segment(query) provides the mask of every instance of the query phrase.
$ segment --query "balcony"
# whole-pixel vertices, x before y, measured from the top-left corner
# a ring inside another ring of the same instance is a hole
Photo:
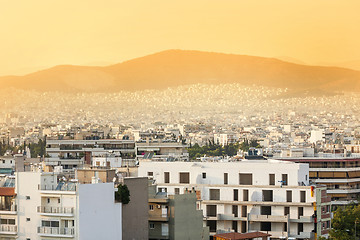
[[[290,222],[303,223],[312,223],[314,220],[315,219],[311,216],[300,216],[300,218],[296,219],[290,219]]]
[[[72,217],[74,214],[74,208],[72,207],[52,207],[38,206],[37,208],[37,212],[42,215],[47,216],[57,216]]]
[[[165,222],[169,221],[169,217],[168,214],[164,214],[158,213],[160,214],[154,213],[149,213],[149,221],[156,221]]]
[[[0,203],[0,214],[2,215],[6,214],[11,215],[16,215],[17,213],[17,205],[13,204],[9,205],[1,205]]]
[[[258,222],[256,221],[263,222],[286,222],[288,221],[288,217],[286,216],[267,215],[249,215],[249,221]]]
[[[214,220],[223,220],[227,221],[227,220],[232,221],[236,221],[240,220],[245,221],[248,219],[245,217],[235,217],[235,215],[233,214],[217,214],[217,219]]]
[[[297,239],[313,239],[315,238],[315,234],[312,232],[301,232],[297,235],[291,234],[290,237],[293,237]]]
[[[48,190],[50,194],[53,191],[70,192],[72,192],[74,195],[77,189],[77,183],[75,182],[60,182],[56,185],[52,185],[38,184],[38,190],[40,190],[44,193],[47,193]]]
[[[272,238],[277,238],[284,239],[288,237],[288,232],[284,232],[270,231],[260,231],[264,233],[270,234]],[[253,230],[251,231],[255,231],[257,230]]]
[[[58,237],[69,238],[73,238],[75,234],[75,229],[73,228],[69,228],[51,227],[38,227],[38,233],[40,236],[47,237]]]
[[[17,225],[0,225],[0,234],[5,235],[13,235],[17,234]]]

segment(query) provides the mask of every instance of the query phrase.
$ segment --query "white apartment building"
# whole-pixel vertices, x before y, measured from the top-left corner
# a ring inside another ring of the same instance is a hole
[[[314,239],[317,231],[315,224],[315,209],[316,203],[324,205],[329,203],[323,203],[316,198],[316,192],[313,187],[309,186],[309,164],[299,164],[273,160],[246,160],[238,162],[161,162],[141,161],[138,170],[138,176],[148,176],[154,179],[160,191],[165,191],[171,194],[177,194],[189,191],[196,191],[198,198],[198,208],[202,209],[204,214],[204,225],[209,226],[211,235],[228,231],[245,232],[261,231],[271,234],[273,239],[278,239],[291,237],[298,239]],[[322,228],[319,234],[326,235]],[[329,228],[327,221],[323,228]],[[316,219],[319,224],[321,219]]]
[[[0,239],[38,240],[53,239],[81,239],[85,240],[110,239],[122,240],[122,208],[121,203],[116,203],[114,199],[114,183],[80,184],[74,181],[63,182],[58,180],[57,174],[51,173],[26,172],[17,172],[15,179],[15,188],[0,188],[1,203],[5,208],[0,213],[1,222],[0,227]]]

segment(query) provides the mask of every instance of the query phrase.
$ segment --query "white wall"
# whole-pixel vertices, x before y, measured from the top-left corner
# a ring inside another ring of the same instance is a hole
[[[94,240],[103,239],[122,240],[122,214],[121,212],[122,208],[121,203],[114,203],[114,183],[99,183],[97,184],[80,184],[78,192],[79,196],[78,206],[79,226],[79,239],[84,240]]]

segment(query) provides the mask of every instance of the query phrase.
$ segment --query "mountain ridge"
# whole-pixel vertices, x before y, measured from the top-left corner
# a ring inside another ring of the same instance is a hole
[[[233,83],[240,83],[246,85],[254,85],[287,88],[299,91],[307,89],[320,89],[331,92],[336,91],[360,91],[360,71],[338,67],[316,66],[303,65],[284,61],[279,59],[253,56],[188,50],[166,50],[108,66],[94,66],[60,65],[21,76],[8,76],[0,77],[0,88],[12,87],[22,89],[29,89],[39,91],[82,92],[103,92],[132,91],[150,89],[161,89],[183,85],[202,83],[210,84]]]

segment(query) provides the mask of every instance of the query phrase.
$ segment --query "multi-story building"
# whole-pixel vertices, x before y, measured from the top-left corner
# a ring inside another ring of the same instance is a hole
[[[299,163],[305,163],[309,164],[309,177],[311,181],[317,184],[323,184],[327,186],[327,192],[330,196],[332,200],[332,206],[345,205],[358,200],[360,196],[360,158],[356,157],[343,157],[334,154],[327,157],[311,157],[291,158],[293,157],[285,158],[276,158],[283,160]]]
[[[57,175],[53,173],[25,172],[17,172],[15,178],[6,179],[14,184],[4,184],[5,187],[0,187],[0,205],[2,209],[0,211],[1,222],[0,227],[0,239],[17,239],[21,240],[48,239],[122,239],[122,226],[121,203],[115,202],[113,183],[84,184],[79,184],[75,181],[60,182]],[[98,224],[106,222],[106,224]]]
[[[123,162],[125,162],[134,164],[135,154],[135,142],[131,140],[100,139],[98,140],[47,140],[46,152],[47,156],[45,159],[45,164],[53,166],[63,166],[64,169],[70,169],[82,166],[83,164],[87,164],[92,165],[92,156],[98,156],[105,155],[105,159],[107,154],[110,156],[112,154],[121,157]]]
[[[325,197],[317,199],[317,192],[314,187],[309,185],[309,165],[273,160],[244,160],[239,162],[163,162],[141,161],[138,170],[139,176],[147,176],[153,179],[158,186],[158,191],[173,194],[183,193],[189,191],[195,191],[199,199],[197,205],[198,209],[202,209],[204,214],[204,224],[209,227],[211,234],[233,231],[241,233],[259,231],[271,234],[274,239],[290,237],[300,239],[314,239],[316,234],[325,236],[330,226],[330,215],[322,214],[317,214],[313,206],[330,206],[330,199]],[[322,223],[320,231],[316,226]],[[328,214],[329,207],[323,209]]]
[[[148,140],[146,141],[136,142],[136,156],[139,160],[143,159],[160,160],[164,160],[164,159],[168,160],[189,161],[189,155],[186,149],[187,145],[180,142],[174,141],[152,140],[153,141]]]
[[[165,192],[157,192],[157,186],[150,183],[149,190],[149,239],[153,240],[166,239],[172,240],[176,239],[209,240],[209,232],[207,227],[203,227],[202,218],[202,211],[196,209],[196,202],[197,200],[195,192],[186,192],[183,194],[173,195],[175,194],[170,195]]]

